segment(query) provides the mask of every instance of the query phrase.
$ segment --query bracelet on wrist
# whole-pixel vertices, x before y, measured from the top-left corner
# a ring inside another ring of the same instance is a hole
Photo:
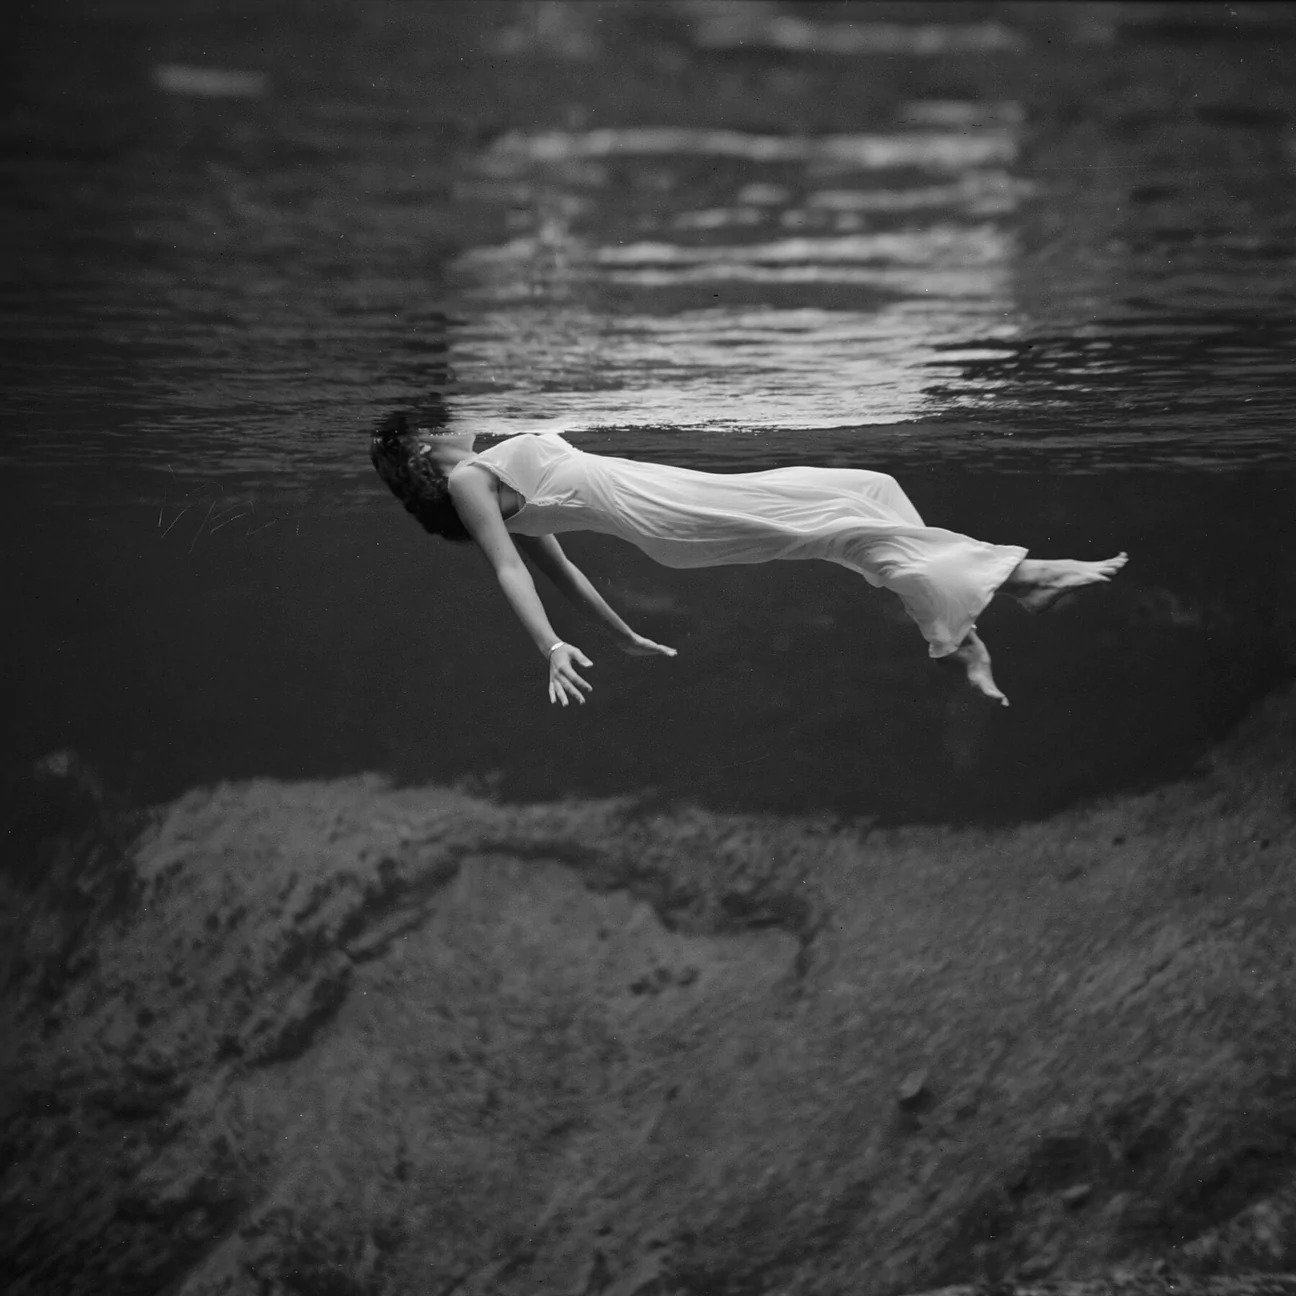
[[[547,651],[547,657],[551,658],[553,653],[559,648],[565,646],[564,641],[560,640],[554,643]]]

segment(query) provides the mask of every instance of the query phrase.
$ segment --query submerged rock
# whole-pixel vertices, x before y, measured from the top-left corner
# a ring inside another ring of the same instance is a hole
[[[1296,808],[1290,759],[1296,697],[1272,700],[1195,780],[1008,829],[892,829],[682,812],[646,815],[614,802],[512,807],[442,789],[394,789],[373,777],[312,784],[256,782],[195,791],[159,811],[96,876],[115,902],[85,909],[51,958],[48,925],[10,929],[17,954],[0,1025],[10,1044],[0,1110],[5,1263],[12,1293],[517,1293],[896,1293],[980,1281],[957,1292],[1289,1292],[1292,1285],[1224,1286],[1222,1274],[1296,1267],[1296,963],[1291,954]],[[58,910],[69,871],[52,891],[12,881],[9,898]]]
[[[928,1076],[926,1070],[918,1069],[906,1076],[897,1087],[896,1096],[898,1104],[904,1111],[917,1111],[929,1104],[932,1096],[928,1084]]]

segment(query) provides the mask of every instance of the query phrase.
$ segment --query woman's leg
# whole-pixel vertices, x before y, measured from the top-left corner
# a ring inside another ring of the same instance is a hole
[[[1005,707],[1009,706],[1009,700],[997,687],[992,674],[990,656],[985,645],[973,628],[960,645],[947,659],[957,661],[964,667],[969,683],[984,695]]]
[[[1113,558],[1095,562],[1071,560],[1043,560],[1023,559],[1000,587],[1000,592],[1014,598],[1030,611],[1040,612],[1054,606],[1060,598],[1087,585],[1109,582],[1127,563],[1129,557],[1123,552]],[[988,650],[973,627],[951,657],[964,666],[970,684],[984,695],[1006,706],[1010,703],[994,682]]]
[[[973,688],[1005,706],[1009,703],[994,681],[988,651],[975,630],[976,619],[996,594],[1007,594],[1031,612],[1044,611],[1080,587],[1110,581],[1128,561],[1126,553],[1100,562],[1031,559],[1021,546],[988,544],[941,528],[927,527],[901,487],[886,474],[851,473],[850,483],[878,513],[862,517],[852,525],[834,528],[816,546],[813,556],[830,559],[861,573],[871,583],[895,592],[926,638],[932,658],[949,657],[961,663]]]

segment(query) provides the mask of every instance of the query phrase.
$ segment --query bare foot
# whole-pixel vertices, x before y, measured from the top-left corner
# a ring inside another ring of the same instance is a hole
[[[1058,600],[1086,585],[1109,582],[1127,563],[1128,555],[1123,552],[1112,558],[1094,562],[1070,560],[1022,560],[1005,584],[1004,592],[1015,598],[1029,612],[1043,612],[1056,604]]]
[[[963,664],[969,682],[984,695],[1006,707],[1010,705],[1008,699],[998,688],[993,679],[990,656],[986,647],[973,629],[950,657]]]

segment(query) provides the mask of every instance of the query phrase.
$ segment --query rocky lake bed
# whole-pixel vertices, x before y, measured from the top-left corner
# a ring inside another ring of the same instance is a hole
[[[1187,779],[1012,826],[880,826],[828,816],[775,818],[602,800],[514,806],[448,787],[397,787],[375,776],[301,783],[257,780],[203,787],[141,815],[116,816],[93,773],[64,752],[33,775],[14,835],[26,863],[7,875],[3,1204],[10,1292],[343,1293],[900,1293],[981,1281],[1012,1290],[1280,1291],[1296,1261],[1296,959],[1290,939],[1296,847],[1296,693],[1274,694]],[[1242,1273],[1269,1273],[1268,1287],[1220,1287]]]

